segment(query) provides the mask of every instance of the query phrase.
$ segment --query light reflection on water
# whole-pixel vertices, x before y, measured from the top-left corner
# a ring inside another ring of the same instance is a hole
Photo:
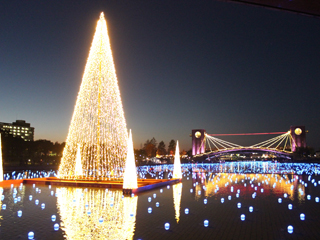
[[[180,239],[199,235],[206,231],[213,236],[218,233],[217,238],[222,234],[217,229],[246,229],[242,232],[251,232],[265,222],[277,222],[266,228],[273,233],[275,238],[288,238],[286,230],[288,223],[294,226],[295,231],[299,231],[300,236],[307,238],[320,233],[317,227],[320,205],[314,199],[320,196],[320,180],[317,175],[319,167],[317,164],[283,164],[268,162],[234,162],[235,163],[199,164],[182,164],[184,176],[182,182],[169,188],[156,189],[142,193],[134,197],[122,197],[122,190],[92,188],[50,187],[43,185],[32,186],[28,185],[16,186],[0,189],[0,239],[26,239],[29,231],[34,231],[36,239]],[[139,171],[139,176],[147,178],[164,178],[171,176],[172,166],[168,165],[141,167]],[[235,231],[228,231],[226,238],[236,238],[240,232]],[[57,232],[53,230],[53,223],[60,223],[60,228]],[[265,236],[266,232],[260,229],[256,239]],[[209,227],[204,230],[203,223],[205,219],[209,219]],[[164,226],[166,222],[170,222],[170,231],[165,231]],[[299,216],[303,212],[306,218],[302,224]],[[240,219],[240,214],[245,214],[245,226]],[[57,220],[52,222],[50,217],[57,214]],[[288,203],[293,204],[293,210],[288,210]],[[248,213],[249,206],[253,206],[254,212]],[[17,216],[17,210],[22,210],[22,217]],[[184,214],[185,208],[189,208],[190,214]],[[14,203],[14,198],[21,198],[20,202]],[[40,204],[45,203],[47,207],[42,210]],[[40,205],[35,205],[35,199],[39,199]],[[238,202],[242,203],[241,209],[236,207]],[[2,205],[6,203],[6,210],[2,210]],[[152,213],[148,213],[148,207],[152,207]],[[282,198],[282,203],[278,203],[278,198]],[[34,196],[31,202],[29,195]],[[161,203],[156,208],[156,202]],[[1,202],[1,195],[5,196]],[[150,196],[152,201],[148,202]]]
[[[134,231],[138,197],[122,197],[122,191],[107,191],[104,189],[91,188],[93,189],[74,188],[68,187],[70,188],[57,188],[58,193],[57,204],[63,225],[62,230],[64,230],[66,235],[66,239],[105,239],[107,235],[109,239],[132,239]]]

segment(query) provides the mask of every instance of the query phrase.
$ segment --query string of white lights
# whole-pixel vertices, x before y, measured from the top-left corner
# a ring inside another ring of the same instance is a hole
[[[90,50],[72,118],[59,170],[59,177],[75,177],[75,171],[77,147],[79,144],[84,177],[91,178],[111,178],[122,177],[127,148],[127,140],[128,136],[121,98],[112,55],[106,22],[102,12],[100,18],[97,24],[96,30]]]
[[[243,146],[229,142],[226,141],[221,139],[210,136],[206,134],[206,136],[207,142],[211,149],[211,147],[210,143],[218,150],[222,148],[222,149],[235,148],[240,148]]]
[[[286,149],[290,148],[290,153],[292,150],[292,142],[294,142],[294,140],[291,135],[289,130],[288,132],[275,137],[256,144],[249,146],[249,148],[259,148],[274,149],[281,150],[286,151]],[[210,148],[210,152],[238,148],[244,148],[246,147],[240,145],[229,142],[226,141],[206,134],[206,142],[208,147]]]

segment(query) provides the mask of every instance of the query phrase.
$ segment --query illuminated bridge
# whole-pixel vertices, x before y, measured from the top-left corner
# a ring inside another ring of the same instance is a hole
[[[195,157],[206,156],[210,158],[220,157],[221,156],[234,153],[271,153],[276,156],[281,157],[290,157],[297,147],[306,147],[306,135],[305,126],[291,126],[289,131],[285,132],[252,133],[228,134],[209,134],[203,129],[196,129],[192,130],[192,155]],[[223,136],[238,136],[240,135],[276,135],[276,137],[270,138],[262,142],[248,146],[242,146],[234,143],[228,142],[216,137]]]

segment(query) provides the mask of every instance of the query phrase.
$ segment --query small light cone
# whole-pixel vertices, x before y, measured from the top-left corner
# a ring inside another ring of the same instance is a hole
[[[176,147],[174,163],[173,178],[176,178],[181,179],[182,177],[181,166],[179,150],[179,145],[177,140]]]
[[[137,177],[135,161],[134,154],[133,144],[131,130],[130,128],[127,146],[127,157],[125,166],[125,170],[123,184],[123,189],[136,189],[137,187]]]

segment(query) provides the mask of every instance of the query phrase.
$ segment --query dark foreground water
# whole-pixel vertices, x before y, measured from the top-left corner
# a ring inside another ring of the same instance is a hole
[[[133,197],[122,197],[122,191],[109,189],[60,187],[40,185],[20,185],[3,188],[0,200],[0,239],[28,239],[28,232],[34,232],[34,239],[183,239],[319,239],[320,233],[320,179],[318,175],[318,165],[310,164],[279,164],[267,162],[236,162],[227,164],[191,165],[183,165],[184,176],[181,183],[143,193]],[[140,176],[153,177],[165,177],[169,175],[171,166],[162,166],[155,169],[145,167],[141,168]],[[164,229],[166,222],[170,224],[169,230]],[[292,226],[293,230],[288,232],[288,226]],[[59,224],[55,231],[54,224]],[[207,219],[209,225],[204,225]],[[304,213],[304,218],[299,217]],[[56,219],[51,219],[54,214]]]

